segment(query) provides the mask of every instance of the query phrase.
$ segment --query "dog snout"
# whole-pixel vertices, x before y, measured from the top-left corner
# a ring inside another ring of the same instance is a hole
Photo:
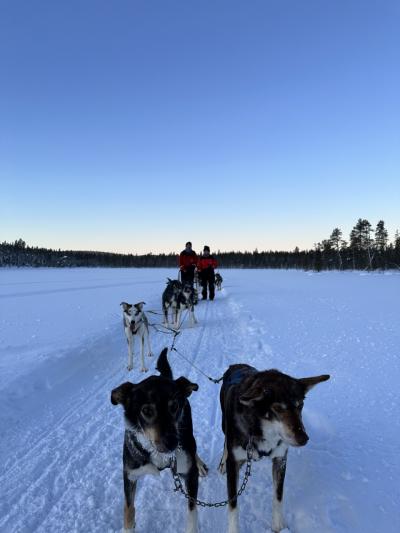
[[[303,431],[300,431],[296,436],[296,440],[298,444],[298,446],[304,446],[308,442],[309,438],[307,434]]]
[[[178,444],[178,440],[176,436],[172,435],[167,435],[162,439],[158,440],[154,443],[157,450],[161,453],[168,453],[172,452],[177,448]]]
[[[168,453],[172,451],[167,445],[162,442],[159,441],[154,443],[156,448],[158,452],[163,453]]]

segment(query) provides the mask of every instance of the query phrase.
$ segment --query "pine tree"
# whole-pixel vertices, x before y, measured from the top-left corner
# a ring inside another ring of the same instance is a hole
[[[396,252],[399,252],[400,250],[400,235],[399,230],[396,230],[395,235],[394,244],[394,248]]]
[[[375,234],[375,249],[380,252],[382,253],[386,250],[388,239],[388,232],[384,226],[384,221],[380,220],[377,225],[376,227]]]
[[[384,221],[380,220],[376,226],[375,235],[375,242],[374,249],[377,256],[377,263],[379,268],[383,269],[386,265],[387,257],[385,258],[385,253],[387,249],[388,239],[388,232],[384,225]]]
[[[357,223],[352,230],[350,236],[350,247],[353,253],[353,266],[355,269],[356,263],[356,256],[361,257],[363,252],[367,252],[367,268],[371,269],[372,265],[373,255],[371,255],[371,249],[373,244],[373,240],[371,237],[371,225],[368,220],[359,218]]]
[[[336,252],[338,257],[339,269],[342,269],[343,264],[342,260],[341,251],[343,248],[343,243],[346,241],[343,241],[342,236],[342,231],[338,228],[334,228],[329,239],[331,246]]]

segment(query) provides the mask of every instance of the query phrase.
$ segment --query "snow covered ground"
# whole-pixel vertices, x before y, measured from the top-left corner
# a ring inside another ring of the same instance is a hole
[[[328,373],[332,379],[310,391],[304,407],[304,422],[311,440],[306,447],[290,451],[285,489],[285,517],[291,533],[398,533],[400,529],[399,389],[400,377],[400,274],[326,273],[313,274],[299,271],[223,270],[224,288],[213,302],[200,302],[195,311],[200,324],[192,328],[185,326],[177,341],[178,350],[213,377],[220,377],[230,363],[247,362],[261,369],[276,368],[297,377]],[[137,369],[130,373],[126,371],[127,356],[119,303],[145,300],[148,309],[160,311],[160,298],[167,276],[175,277],[176,271],[161,269],[20,269],[0,270],[0,488],[0,532],[117,532],[122,528],[123,489],[121,476],[123,427],[122,410],[110,404],[110,391],[124,381],[144,379]],[[201,481],[199,495],[203,500],[216,501],[226,498],[225,480],[217,471],[223,443],[218,399],[219,387],[203,377],[176,353],[169,355],[175,376],[184,375],[201,386],[190,398],[199,453],[210,467],[209,477]],[[169,470],[156,479],[150,476],[141,480],[136,499],[138,533],[175,533],[184,530],[186,503],[183,496],[175,494]],[[239,501],[241,533],[268,532],[271,522],[271,468],[268,459],[254,464],[248,487]],[[199,509],[200,532],[207,533],[226,531],[226,509]],[[171,342],[171,336],[152,331],[153,348],[156,353]],[[161,317],[149,315],[153,322]]]

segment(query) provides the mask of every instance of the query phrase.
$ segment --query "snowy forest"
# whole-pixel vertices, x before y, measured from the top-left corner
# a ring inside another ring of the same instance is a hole
[[[327,239],[315,244],[313,249],[301,250],[297,247],[292,251],[268,251],[222,252],[218,251],[214,253],[220,268],[262,268],[319,270],[375,270],[400,269],[400,233],[396,231],[393,242],[390,242],[388,233],[383,220],[379,221],[374,229],[368,220],[360,218],[351,231],[348,242],[344,239],[341,229],[335,228]],[[29,246],[21,238],[12,243],[4,242],[0,243],[0,266],[39,267],[166,267],[177,267],[177,253],[163,254],[150,253],[142,255],[87,251],[56,250]]]

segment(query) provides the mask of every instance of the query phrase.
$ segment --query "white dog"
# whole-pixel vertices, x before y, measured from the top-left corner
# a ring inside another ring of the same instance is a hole
[[[143,309],[144,302],[140,302],[133,305],[123,302],[120,304],[123,308],[123,323],[128,345],[128,364],[127,368],[130,372],[133,368],[134,340],[136,335],[140,341],[141,353],[141,358],[142,364],[141,371],[145,373],[148,369],[145,367],[144,352],[144,344],[146,338],[148,349],[148,356],[152,356],[150,343],[148,321]]]

